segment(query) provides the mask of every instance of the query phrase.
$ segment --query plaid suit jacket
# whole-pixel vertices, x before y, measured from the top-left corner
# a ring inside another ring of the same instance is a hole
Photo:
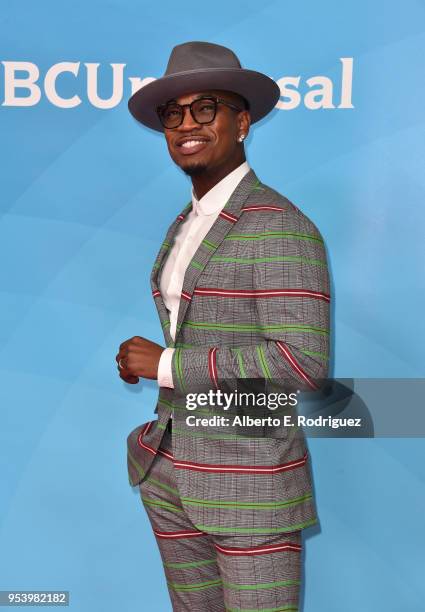
[[[153,266],[151,286],[167,346],[175,347],[172,363],[174,389],[160,388],[156,409],[157,419],[142,424],[128,435],[128,468],[130,483],[135,486],[144,479],[156,454],[164,454],[160,447],[162,436],[172,412],[173,453],[164,453],[174,463],[180,496],[191,521],[200,530],[212,533],[242,534],[247,533],[283,533],[307,527],[317,521],[308,455],[304,437],[297,427],[244,427],[212,426],[194,427],[186,421],[188,414],[211,415],[211,406],[189,413],[184,402],[187,393],[229,387],[229,381],[258,380],[277,383],[281,390],[316,387],[327,376],[329,344],[329,278],[324,242],[316,226],[285,197],[259,181],[251,169],[239,183],[192,259],[185,274],[179,308],[175,341],[169,335],[170,320],[159,289],[160,274],[178,228],[191,208],[190,202],[171,225]]]

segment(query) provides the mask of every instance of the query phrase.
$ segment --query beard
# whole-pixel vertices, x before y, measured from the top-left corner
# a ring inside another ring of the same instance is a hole
[[[201,162],[197,163],[190,163],[184,166],[181,166],[181,168],[185,173],[187,175],[191,177],[200,175],[204,173],[207,169],[207,165]]]

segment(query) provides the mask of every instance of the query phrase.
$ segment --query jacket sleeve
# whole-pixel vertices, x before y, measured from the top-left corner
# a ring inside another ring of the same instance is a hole
[[[257,334],[255,343],[235,347],[227,346],[216,346],[193,348],[175,348],[172,360],[172,374],[175,388],[178,393],[197,392],[220,387],[220,381],[248,378],[260,378],[269,380],[287,391],[319,388],[328,374],[329,344],[329,277],[325,246],[321,235],[316,227],[302,212],[296,209],[273,215],[273,221],[265,221],[260,228],[262,236],[254,243],[253,286],[256,318],[255,325]]]

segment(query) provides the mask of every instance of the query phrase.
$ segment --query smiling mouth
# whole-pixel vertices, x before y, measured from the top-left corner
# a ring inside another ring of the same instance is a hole
[[[194,138],[190,140],[187,140],[178,145],[178,147],[182,154],[187,155],[196,153],[204,149],[208,143],[208,140],[202,139],[198,139]]]

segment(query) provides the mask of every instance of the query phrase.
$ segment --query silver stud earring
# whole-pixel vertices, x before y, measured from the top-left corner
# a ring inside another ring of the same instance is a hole
[[[244,140],[245,136],[245,134],[241,134],[238,138],[238,142],[242,142]]]

